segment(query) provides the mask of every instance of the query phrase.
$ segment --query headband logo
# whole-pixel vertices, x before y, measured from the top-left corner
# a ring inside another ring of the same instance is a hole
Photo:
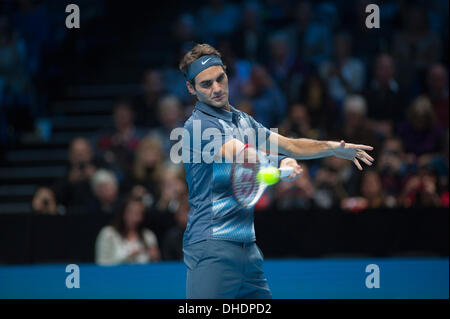
[[[205,64],[206,64],[208,60],[212,59],[210,58],[207,59],[201,62],[203,66]]]

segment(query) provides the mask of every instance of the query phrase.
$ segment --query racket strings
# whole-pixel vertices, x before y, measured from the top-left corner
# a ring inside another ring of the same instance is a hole
[[[233,185],[233,191],[236,198],[241,205],[248,206],[252,205],[254,200],[257,196],[260,189],[260,184],[257,180],[257,174],[259,170],[260,165],[257,163],[244,163],[235,164],[234,178]]]

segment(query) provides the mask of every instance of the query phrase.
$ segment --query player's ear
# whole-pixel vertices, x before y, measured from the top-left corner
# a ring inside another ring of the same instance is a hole
[[[186,81],[187,88],[190,94],[192,95],[196,95],[195,89],[194,88],[190,81]]]

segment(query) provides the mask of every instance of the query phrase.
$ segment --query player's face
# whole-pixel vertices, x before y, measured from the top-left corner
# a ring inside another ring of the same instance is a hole
[[[213,66],[204,70],[197,75],[195,79],[195,88],[190,87],[190,92],[196,95],[199,101],[215,107],[223,107],[228,105],[228,79],[226,74],[222,66]]]

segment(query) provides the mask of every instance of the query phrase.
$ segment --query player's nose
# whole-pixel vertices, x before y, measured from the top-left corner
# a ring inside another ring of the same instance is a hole
[[[218,82],[214,81],[216,82],[213,82],[213,93],[216,95],[220,95],[222,93],[222,89]]]

